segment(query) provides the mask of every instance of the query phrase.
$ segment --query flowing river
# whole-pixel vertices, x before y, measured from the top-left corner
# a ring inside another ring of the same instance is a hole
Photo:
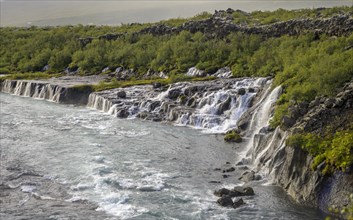
[[[176,219],[324,219],[318,211],[297,205],[281,188],[268,184],[264,180],[251,183],[256,196],[244,197],[245,205],[237,209],[223,208],[216,203],[217,197],[213,195],[213,191],[222,187],[231,187],[242,184],[237,178],[245,171],[237,170],[228,174],[229,178],[223,178],[224,173],[216,169],[230,167],[241,159],[239,151],[235,144],[225,144],[222,135],[205,134],[200,130],[160,123],[131,119],[119,119],[107,114],[83,107],[61,104],[0,93],[1,143],[1,170],[0,219]]]

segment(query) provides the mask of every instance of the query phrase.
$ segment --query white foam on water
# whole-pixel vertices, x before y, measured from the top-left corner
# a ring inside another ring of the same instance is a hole
[[[37,187],[34,185],[21,185],[21,187],[20,187],[22,192],[29,193],[31,193],[37,190]]]
[[[105,157],[100,155],[99,156],[95,156],[93,160],[94,161],[97,163],[104,163],[105,161]]]

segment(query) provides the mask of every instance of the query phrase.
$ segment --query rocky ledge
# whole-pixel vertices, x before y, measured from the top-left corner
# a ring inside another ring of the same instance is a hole
[[[91,86],[81,86],[87,84],[97,84],[106,77],[104,76],[87,76],[83,77],[73,76],[64,76],[66,77],[53,78],[46,80],[6,80],[0,83],[0,91],[21,96],[31,97],[40,99],[44,99],[60,103],[71,104],[78,104],[85,105],[87,104],[89,95],[93,92]]]
[[[229,9],[225,11],[216,11],[213,16],[207,19],[195,21],[189,21],[177,27],[171,27],[164,24],[158,24],[143,29],[135,33],[136,35],[147,34],[151,34],[156,36],[177,34],[183,31],[188,31],[192,33],[200,32],[211,38],[222,38],[231,33],[240,32],[240,33],[261,35],[265,38],[278,37],[285,35],[289,35],[293,36],[308,33],[314,33],[317,37],[321,34],[325,34],[331,36],[336,36],[349,35],[353,30],[353,21],[352,14],[348,13],[342,13],[329,18],[310,18],[296,19],[265,25],[257,25],[237,24],[233,23],[233,18],[232,14],[235,10]],[[80,38],[80,42],[83,46],[89,43],[94,39],[115,40],[126,35],[126,33],[118,33],[116,34],[108,34],[97,37]],[[246,15],[248,13],[238,10],[237,11]]]
[[[284,131],[278,128],[273,131],[263,130],[255,136],[254,145],[253,149],[251,150],[252,160],[257,167],[257,171],[262,170],[266,170],[271,179],[277,184],[284,188],[297,202],[310,206],[319,208],[327,212],[333,206],[340,208],[344,207],[349,204],[349,198],[353,191],[353,168],[343,171],[336,171],[332,174],[328,175],[323,174],[322,170],[325,165],[321,164],[314,170],[312,168],[313,157],[299,147],[290,147],[285,145],[286,138],[291,134],[299,132],[308,132],[318,134],[322,134],[328,125],[334,130],[341,129],[346,129],[349,124],[353,119],[353,82],[347,84],[335,98],[318,97],[313,101],[309,103],[299,103],[290,109],[289,117],[285,118],[283,122],[287,131]]]

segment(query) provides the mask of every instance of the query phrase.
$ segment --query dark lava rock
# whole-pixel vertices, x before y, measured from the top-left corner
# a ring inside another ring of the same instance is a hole
[[[231,97],[228,97],[228,99],[219,105],[219,106],[218,110],[216,114],[219,115],[223,114],[225,111],[230,109],[230,105],[232,100]]]
[[[240,193],[240,191],[230,190],[225,188],[221,188],[221,189],[214,191],[214,195],[219,196],[217,197],[221,197],[225,195],[228,196],[233,197],[242,196],[243,189],[242,188]]]
[[[156,83],[153,83],[153,88],[156,89],[162,87],[162,84],[158,82],[154,82]]]
[[[233,194],[238,194],[238,196],[251,196],[255,195],[253,188],[249,187],[241,188],[243,187],[233,187],[235,188],[231,191],[236,192]]]
[[[221,197],[224,195],[229,195],[231,191],[231,190],[225,188],[221,188],[221,189],[214,191],[214,195]]]
[[[216,184],[218,184],[222,182],[220,181],[209,181],[209,183]]]
[[[230,196],[225,195],[223,196],[219,199],[217,201],[218,204],[224,207],[226,207],[233,206],[233,202]]]
[[[121,92],[120,90],[117,94],[117,97],[120,98],[126,98],[126,92],[122,90]]]
[[[291,118],[287,116],[284,116],[282,119],[282,124],[284,128],[288,128],[292,127],[295,123],[296,122],[295,119]]]
[[[238,91],[239,96],[240,95],[244,95],[246,92],[247,91],[243,88],[240,88]]]
[[[179,89],[173,89],[169,91],[168,94],[168,98],[171,99],[175,99],[179,97],[181,93],[181,90]]]
[[[235,171],[235,168],[233,167],[230,168],[226,169],[225,168],[224,172],[231,172]]]
[[[228,178],[230,176],[228,175],[222,175],[223,178]]]
[[[117,117],[122,118],[126,118],[130,115],[129,114],[125,109],[122,109],[117,112]]]
[[[239,200],[235,201],[234,202],[232,206],[233,208],[237,208],[244,204],[245,204],[243,200],[243,199],[240,198]]]

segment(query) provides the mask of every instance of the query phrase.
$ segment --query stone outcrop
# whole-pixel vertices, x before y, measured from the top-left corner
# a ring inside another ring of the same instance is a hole
[[[92,76],[80,77],[68,76],[66,77],[54,78],[47,80],[6,80],[0,83],[0,91],[3,92],[17,95],[22,96],[48,100],[60,103],[70,104],[87,105],[89,95],[93,92],[92,87],[83,85],[81,84],[96,84],[100,81],[104,79],[104,76]]]
[[[321,34],[325,34],[329,36],[339,36],[351,34],[353,30],[353,19],[351,14],[347,13],[342,13],[329,18],[320,18],[322,17],[297,19],[265,25],[251,25],[237,24],[233,23],[233,18],[231,14],[235,11],[229,8],[227,11],[216,11],[213,16],[207,19],[194,21],[189,21],[177,27],[172,27],[162,24],[153,25],[134,33],[135,35],[148,34],[156,36],[177,34],[183,31],[188,31],[192,33],[200,32],[205,34],[208,38],[222,38],[231,33],[241,32],[240,33],[260,35],[265,38],[278,37],[285,35],[295,36],[307,33],[313,33],[317,38]],[[83,46],[89,43],[94,39],[114,40],[126,35],[126,33],[118,33],[116,34],[108,34],[97,37],[79,38],[80,42]],[[239,12],[246,14],[246,12]]]
[[[323,163],[319,165],[315,171],[311,169],[313,157],[299,147],[290,147],[286,146],[285,141],[288,135],[297,132],[309,132],[318,134],[322,134],[327,126],[331,127],[333,131],[341,129],[346,129],[353,120],[353,82],[347,84],[337,96],[333,98],[318,97],[313,101],[309,103],[299,103],[290,109],[290,117],[293,121],[291,127],[289,124],[286,132],[278,128],[272,132],[269,131],[260,133],[255,137],[254,146],[251,153],[254,163],[257,164],[259,170],[266,167],[270,176],[276,183],[284,188],[296,201],[309,206],[318,207],[324,211],[328,211],[330,207],[335,206],[341,208],[348,204],[350,194],[353,194],[353,168],[346,171],[337,171],[331,175],[326,175],[322,174]]]

